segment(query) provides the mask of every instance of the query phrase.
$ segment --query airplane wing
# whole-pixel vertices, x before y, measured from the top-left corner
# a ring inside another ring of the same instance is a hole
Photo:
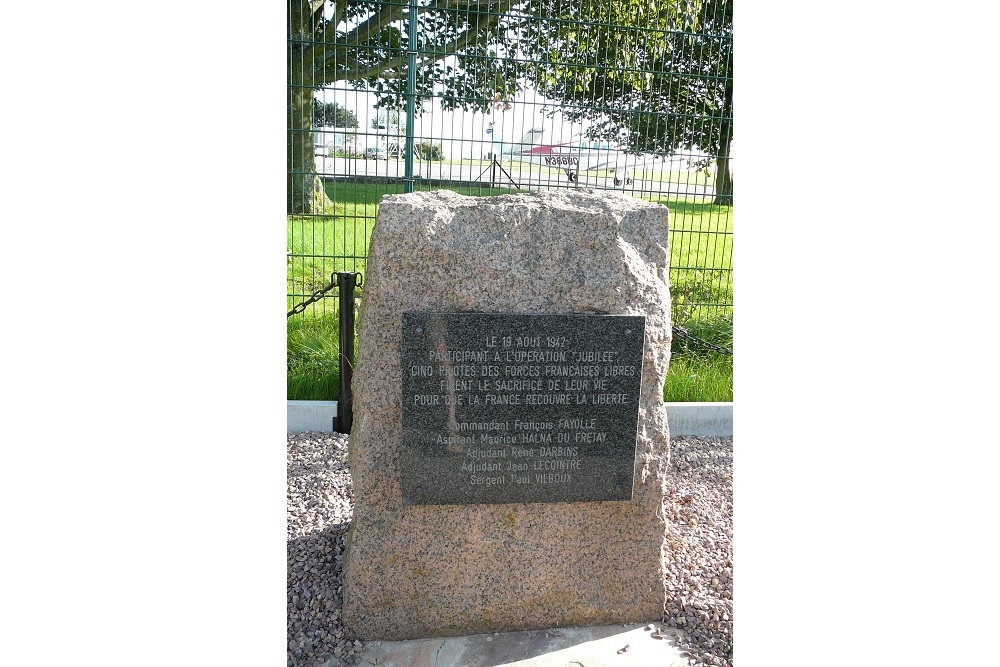
[[[650,165],[659,159],[655,156],[628,154],[619,149],[613,149],[607,150],[601,149],[591,154],[586,167],[586,171],[617,171],[641,169],[646,165]]]

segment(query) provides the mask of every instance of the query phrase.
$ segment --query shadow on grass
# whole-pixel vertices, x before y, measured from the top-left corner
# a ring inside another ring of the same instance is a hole
[[[329,180],[324,182],[325,191],[330,199],[339,204],[352,205],[357,207],[376,206],[383,195],[403,193],[405,186],[399,183],[351,182]]]
[[[724,215],[729,215],[732,211],[732,207],[713,204],[709,202],[698,202],[675,199],[664,198],[655,201],[655,203],[665,205],[669,208],[671,212],[680,215],[709,215],[713,214]]]
[[[384,195],[393,194],[401,194],[405,192],[405,185],[400,183],[352,182],[330,180],[324,182],[324,187],[328,197],[338,205],[361,207],[375,207]],[[418,183],[415,190],[422,191],[445,189],[469,196],[489,196],[519,192],[513,189],[493,187],[486,185],[479,187],[445,187],[425,185]]]

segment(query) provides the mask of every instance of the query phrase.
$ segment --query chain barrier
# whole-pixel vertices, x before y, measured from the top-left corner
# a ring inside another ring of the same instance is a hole
[[[671,328],[674,334],[692,342],[698,345],[714,351],[729,355],[733,355],[733,350],[707,341],[691,334],[685,329],[679,325],[675,325]]]
[[[326,297],[327,293],[337,287],[337,272],[331,275],[331,281],[329,285],[315,292],[306,300],[294,306],[292,310],[288,312],[286,317],[301,313],[305,310],[307,306],[320,300]],[[360,292],[363,282],[363,277],[361,273],[355,273],[356,287]]]

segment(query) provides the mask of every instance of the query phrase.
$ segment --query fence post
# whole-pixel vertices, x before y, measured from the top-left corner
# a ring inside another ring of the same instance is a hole
[[[404,191],[409,193],[414,191],[414,174],[413,155],[415,150],[414,141],[414,126],[416,75],[417,17],[417,0],[409,0],[409,11],[407,16],[408,26],[407,71],[406,104],[406,145]]]
[[[334,430],[349,435],[353,420],[353,399],[351,384],[355,356],[354,352],[355,324],[354,309],[356,273],[337,272],[339,315],[339,382],[340,392]]]

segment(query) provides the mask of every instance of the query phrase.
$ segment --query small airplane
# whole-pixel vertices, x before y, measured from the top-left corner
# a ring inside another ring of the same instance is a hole
[[[631,170],[652,158],[641,159],[607,143],[590,140],[577,136],[577,140],[556,144],[544,145],[540,143],[545,130],[539,127],[531,128],[516,142],[504,142],[499,134],[490,124],[485,131],[491,138],[496,154],[518,161],[562,169],[570,182],[577,182],[580,171],[614,171],[614,185],[632,184]]]

